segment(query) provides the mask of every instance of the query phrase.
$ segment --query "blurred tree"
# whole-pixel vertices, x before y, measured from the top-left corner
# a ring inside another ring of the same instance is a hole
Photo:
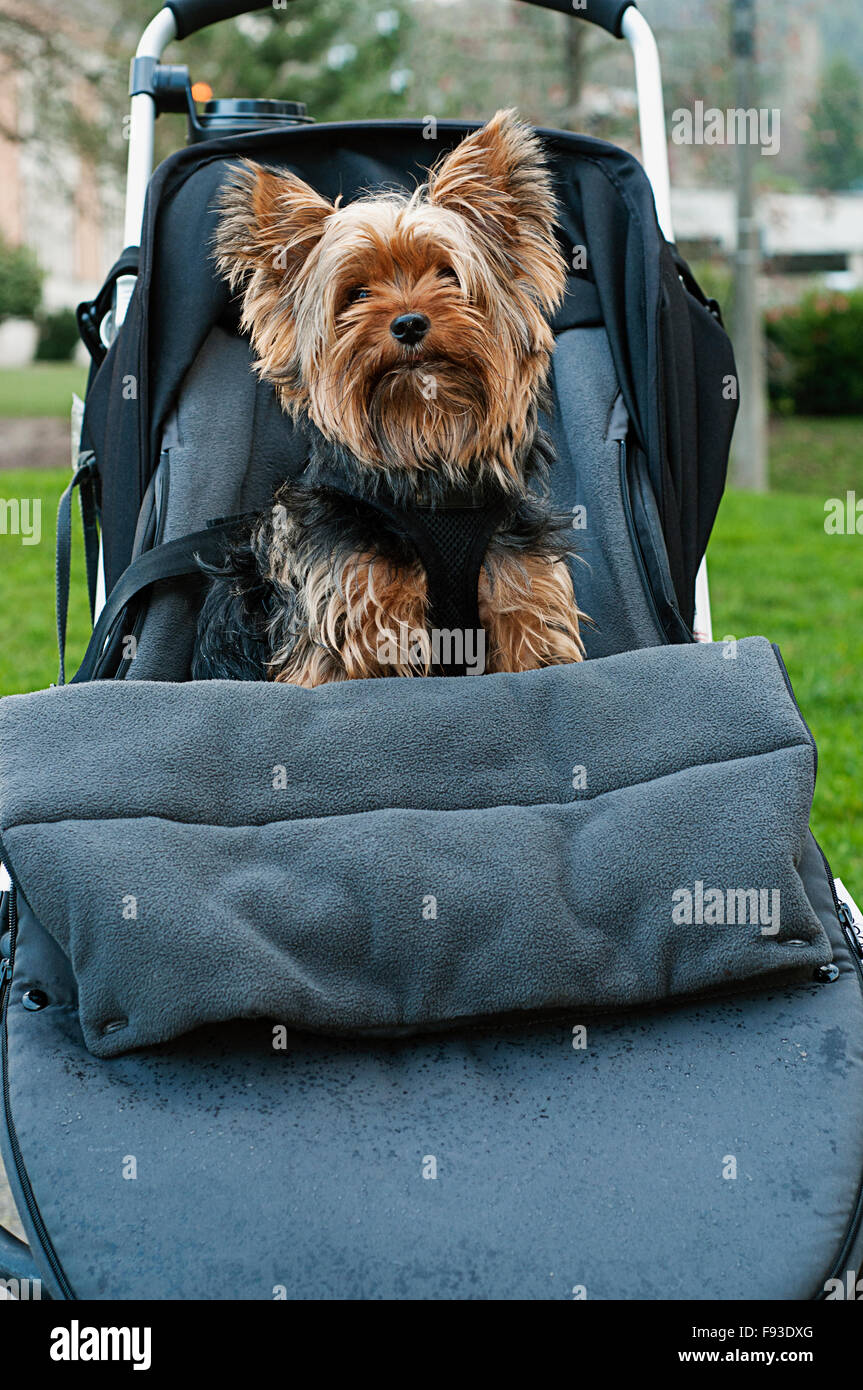
[[[511,0],[460,0],[446,4],[431,0],[289,0],[203,31],[170,50],[166,61],[186,62],[195,80],[208,82],[217,96],[264,96],[305,101],[316,120],[435,115],[479,119],[503,105],[514,105],[534,123],[573,128],[582,124],[599,134],[616,134],[601,117],[582,111],[582,93],[588,67],[604,41],[576,17],[550,12]],[[14,67],[38,74],[36,90],[51,93],[23,136],[91,155],[103,166],[121,168],[125,161],[128,63],[141,31],[158,7],[157,0],[80,0],[73,11],[58,13],[54,0],[0,0],[0,50]],[[167,116],[157,127],[157,156],[162,157],[184,140],[182,117]]]
[[[102,64],[99,48],[103,27],[88,0],[74,11],[64,10],[46,0],[0,0],[0,75],[11,96],[15,77],[26,76],[26,99],[21,110],[17,97],[4,105],[4,115],[0,117],[0,136],[21,145],[36,140],[47,150],[70,145],[84,153],[96,153],[102,144],[100,124],[93,111],[98,106],[97,87]]]
[[[574,129],[582,98],[587,63],[586,54],[587,25],[565,16],[565,57],[566,113],[569,127]]]
[[[272,97],[305,101],[317,120],[348,119],[402,114],[409,100],[413,76],[405,57],[413,21],[407,0],[292,0],[287,4],[216,25],[183,42],[166,55],[167,62],[186,62],[194,79],[209,82],[216,95]],[[0,70],[28,75],[28,118],[0,125],[0,135],[24,143],[33,139],[50,159],[52,150],[70,149],[121,169],[126,157],[124,117],[128,109],[128,64],[143,28],[159,7],[158,0],[81,0],[72,12],[62,10],[51,0],[0,0]],[[162,156],[183,141],[183,121],[169,116],[159,123],[156,151]]]
[[[0,323],[11,317],[32,318],[41,304],[43,274],[33,253],[27,247],[12,247],[0,236]]]
[[[863,81],[855,68],[846,58],[837,58],[830,63],[822,77],[818,99],[811,113],[811,123],[807,143],[807,164],[813,184],[817,187],[833,191],[847,190],[863,182]]]
[[[573,128],[581,124],[581,103],[584,79],[598,39],[576,15],[562,15],[511,0],[489,4],[486,0],[463,0],[449,5],[429,0],[417,0],[416,23],[411,35],[410,64],[414,74],[407,114],[473,119],[488,117],[499,107],[515,105],[523,116],[539,125]]]
[[[304,101],[316,120],[356,119],[371,115],[389,116],[402,113],[413,75],[407,66],[405,57],[412,19],[405,0],[292,0],[287,4],[218,25],[182,43],[182,55],[197,80],[208,81],[217,96],[261,96]]]
[[[64,362],[72,359],[79,340],[79,335],[76,314],[72,309],[64,308],[47,313],[37,315],[38,337],[34,360],[39,361]]]

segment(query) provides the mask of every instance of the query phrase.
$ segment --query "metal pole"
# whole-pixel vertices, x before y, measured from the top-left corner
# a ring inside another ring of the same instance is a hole
[[[564,15],[566,54],[566,71],[565,75],[567,96],[565,117],[568,129],[578,130],[578,113],[582,97],[584,77],[584,60],[587,26],[573,22],[571,15]]]
[[[632,6],[625,11],[622,22],[622,36],[629,42],[634,58],[642,162],[653,191],[659,225],[668,242],[674,241],[671,213],[670,181],[661,71],[658,49],[651,28],[638,9]]]
[[[139,246],[146,192],[153,165],[155,113],[155,103],[149,95],[140,94],[131,98],[124,231],[124,246]],[[136,57],[152,57],[158,60],[167,44],[176,36],[176,21],[172,11],[164,7],[157,14],[144,31],[136,51]],[[118,278],[110,333],[113,337],[124,320],[135,282],[134,276]]]
[[[743,489],[762,492],[768,487],[765,359],[759,288],[761,253],[759,228],[755,214],[754,193],[754,169],[760,150],[752,139],[747,120],[738,122],[737,167],[737,245],[735,258],[733,321],[733,332],[740,396],[740,407],[735,431],[731,473],[733,483]],[[733,0],[732,52],[734,60],[737,109],[754,110],[758,99],[755,48],[755,0]],[[744,132],[751,138],[740,138]]]
[[[152,171],[154,152],[155,104],[152,98],[144,93],[131,97],[124,231],[124,247],[139,245],[148,183]],[[164,48],[176,37],[176,20],[171,9],[162,8],[143,32],[135,57],[152,57],[159,60]],[[120,276],[116,282],[113,308],[101,326],[101,335],[106,347],[110,346],[125,318],[135,285],[136,276]],[[103,539],[100,534],[94,617],[98,619],[106,600]]]

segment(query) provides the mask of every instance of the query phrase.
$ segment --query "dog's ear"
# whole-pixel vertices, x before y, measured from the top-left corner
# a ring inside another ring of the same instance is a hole
[[[214,243],[218,267],[235,291],[254,272],[260,272],[264,279],[285,284],[300,267],[323,233],[328,218],[335,207],[301,179],[288,171],[276,172],[247,160],[233,168],[218,197],[220,216]]]
[[[512,109],[498,111],[486,125],[463,140],[431,171],[428,188],[429,203],[461,215],[484,240],[487,255],[506,258],[509,270],[530,283],[546,307],[552,308],[561,300],[567,271],[554,234],[557,208],[542,146],[532,129]]]

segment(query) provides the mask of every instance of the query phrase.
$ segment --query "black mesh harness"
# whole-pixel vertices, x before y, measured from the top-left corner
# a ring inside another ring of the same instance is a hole
[[[511,504],[501,496],[453,490],[431,504],[413,500],[409,503],[379,490],[373,495],[352,487],[342,475],[321,469],[316,471],[312,485],[331,489],[383,516],[399,536],[407,538],[426,572],[431,627],[445,634],[479,632],[478,583],[483,561],[491,538],[510,510]],[[464,661],[444,660],[434,667],[442,675],[465,675],[467,669]],[[445,641],[442,647],[452,653],[459,646]]]

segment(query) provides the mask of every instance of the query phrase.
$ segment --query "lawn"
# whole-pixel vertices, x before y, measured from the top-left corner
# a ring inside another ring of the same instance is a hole
[[[819,766],[812,827],[832,865],[858,899],[863,899],[863,592],[863,535],[827,535],[824,530],[824,485],[817,495],[726,493],[707,555],[715,638],[762,634],[779,644],[801,709],[819,748]]]
[[[815,418],[789,418],[771,420],[769,438],[770,474],[772,488],[778,491],[819,494],[823,500],[828,496],[843,496],[849,490],[856,490],[858,497],[863,498],[863,417]]]
[[[835,869],[863,900],[863,535],[826,535],[824,528],[824,500],[856,486],[863,497],[863,430],[859,421],[782,421],[772,430],[774,480],[779,488],[796,488],[760,496],[730,492],[724,499],[708,555],[715,636],[763,634],[780,645],[803,712],[819,745],[819,771],[813,818],[814,829]],[[56,501],[69,475],[63,470],[0,473],[0,496],[42,498],[42,541],[26,548],[16,536],[0,535],[0,694],[39,688],[56,679],[53,553]],[[85,647],[88,631],[80,539],[76,534],[76,574],[70,611],[68,668],[73,671]]]
[[[57,679],[57,649],[54,586],[54,555],[57,502],[71,475],[70,469],[0,471],[0,498],[37,499],[41,502],[41,539],[38,544],[24,545],[18,535],[0,534],[0,694],[43,688]],[[77,499],[73,503],[73,573],[67,647],[67,670],[74,673],[86,646],[89,624]]]
[[[0,371],[0,418],[43,417],[68,418],[73,391],[83,398],[87,379],[87,368],[71,363],[40,363],[23,368],[5,368]]]

